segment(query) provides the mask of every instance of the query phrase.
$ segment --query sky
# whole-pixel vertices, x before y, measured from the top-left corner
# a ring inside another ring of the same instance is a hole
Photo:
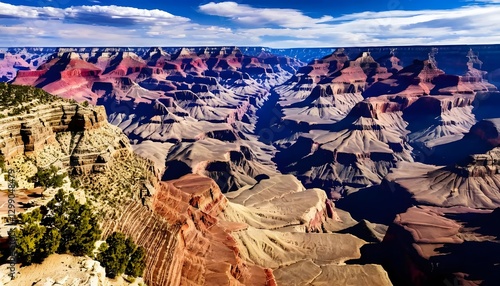
[[[151,1],[145,0],[125,0],[119,1],[97,0],[0,0],[0,47],[29,46],[63,46],[67,47],[110,46],[261,46],[274,48],[425,45],[478,44],[500,44],[500,0],[336,0],[236,0],[232,1],[166,0]]]

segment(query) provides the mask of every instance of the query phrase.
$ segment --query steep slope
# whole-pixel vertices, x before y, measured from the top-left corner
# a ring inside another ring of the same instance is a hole
[[[364,103],[359,103],[344,120],[332,126],[330,130],[313,130],[299,138],[295,144],[277,154],[275,161],[283,172],[296,174],[301,180],[305,181],[307,186],[329,189],[339,186],[348,186],[355,187],[368,186],[380,183],[382,179],[398,161],[412,161],[411,148],[405,141],[402,135],[405,126],[400,124],[402,115],[388,112],[374,117],[369,111],[372,106]]]
[[[395,224],[390,227],[384,241],[386,247],[386,257],[385,266],[393,275],[392,280],[399,285],[495,285],[499,278],[498,273],[499,233],[494,221],[498,218],[498,210],[477,210],[464,207],[438,208],[434,207],[414,207],[396,217]]]
[[[399,61],[393,55],[387,59],[393,67],[391,74],[367,53],[352,61],[346,60],[342,50],[338,50],[324,61],[331,60],[328,69],[324,65],[321,80],[341,84],[354,84],[354,90],[360,90],[365,98],[350,107],[330,104],[321,105],[324,110],[318,110],[315,114],[326,118],[335,113],[338,119],[331,122],[302,118],[298,124],[290,124],[290,115],[286,112],[298,112],[287,108],[300,103],[283,106],[280,124],[286,126],[287,132],[275,140],[281,150],[274,159],[280,171],[297,175],[309,187],[319,187],[342,192],[345,186],[359,188],[380,184],[385,175],[400,161],[409,162],[417,161],[447,164],[458,161],[450,157],[447,162],[440,156],[458,149],[450,146],[458,143],[477,121],[475,114],[485,114],[482,103],[497,96],[496,88],[483,79],[483,73],[473,65],[478,59],[471,56],[467,64],[468,72],[463,76],[448,75],[439,69],[432,53],[426,61],[415,60],[413,64],[402,69],[396,65]],[[321,95],[320,82],[302,105],[309,110],[317,105],[309,97]],[[335,94],[335,88],[329,87],[323,94]],[[291,101],[284,92],[280,97]],[[342,93],[345,87],[339,87],[338,92]],[[320,73],[321,67],[313,70]]]
[[[495,149],[484,155],[476,155],[471,157],[471,161],[467,166],[447,167],[441,167],[426,165],[415,163],[400,163],[397,169],[387,176],[387,180],[394,183],[394,191],[402,191],[409,192],[418,203],[423,204],[427,204],[439,206],[465,206],[475,208],[493,208],[500,207],[500,177],[497,170],[498,166],[499,150]],[[412,169],[411,173],[407,171]]]

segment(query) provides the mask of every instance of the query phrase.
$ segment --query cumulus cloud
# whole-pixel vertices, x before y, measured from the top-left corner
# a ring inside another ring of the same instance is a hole
[[[24,18],[28,19],[47,18],[61,18],[63,15],[61,9],[50,7],[35,7],[19,5],[14,5],[6,3],[0,2],[0,17]]]
[[[307,46],[313,44],[317,46],[366,46],[397,45],[434,44],[480,44],[497,43],[500,36],[500,31],[494,28],[498,22],[497,18],[500,13],[500,5],[488,5],[484,6],[472,5],[448,10],[427,10],[413,11],[397,10],[377,12],[364,12],[350,14],[334,18],[326,23],[320,22],[298,28],[294,27],[278,28],[263,27],[256,22],[255,27],[243,29],[250,34],[262,37],[269,37],[267,44],[274,47]],[[292,39],[280,40],[272,40],[272,37],[286,37]],[[255,8],[251,10],[256,14],[260,14],[259,9]],[[233,19],[232,15],[225,16]]]
[[[272,24],[287,28],[296,28],[307,27],[319,23],[327,22],[333,20],[333,17],[329,16],[324,16],[320,18],[312,18],[303,14],[302,12],[292,9],[268,8],[254,8],[248,5],[243,4],[239,4],[235,2],[222,2],[218,3],[210,2],[210,3],[199,6],[200,11],[209,15],[225,17],[229,17],[236,22],[243,24],[260,25],[267,25]]]
[[[187,18],[173,15],[167,12],[155,9],[155,10],[140,9],[132,7],[114,6],[116,5],[104,6],[97,5],[87,6],[74,6],[63,9],[51,7],[38,7],[19,5],[14,5],[0,2],[0,18],[4,17],[26,19],[52,20],[56,19],[68,21],[74,21],[79,23],[100,24],[108,24],[112,25],[116,23],[118,25],[143,23],[168,24],[183,23],[191,21]]]

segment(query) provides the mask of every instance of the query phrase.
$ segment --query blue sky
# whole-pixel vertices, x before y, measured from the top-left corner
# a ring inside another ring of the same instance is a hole
[[[0,46],[208,46],[217,45],[264,46],[276,48],[306,47],[369,46],[437,44],[500,44],[500,24],[500,0],[383,0],[379,1],[359,0],[283,0],[279,1],[265,0],[203,1],[189,0],[143,1],[69,0],[0,0]]]

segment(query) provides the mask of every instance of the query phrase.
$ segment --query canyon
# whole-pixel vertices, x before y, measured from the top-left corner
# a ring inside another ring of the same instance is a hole
[[[45,101],[34,98],[20,110],[4,105],[0,122],[0,150],[8,165],[19,169],[21,185],[28,191],[34,187],[24,180],[38,168],[54,164],[66,170],[82,182],[78,190],[103,211],[103,238],[119,230],[147,249],[145,279],[146,285],[391,285],[446,285],[456,280],[465,285],[481,285],[498,281],[495,275],[498,239],[493,222],[500,207],[500,180],[498,171],[500,135],[498,82],[495,73],[499,67],[497,46],[445,46],[436,48],[428,47],[347,48],[299,50],[237,47],[125,48],[8,48],[0,58],[0,78],[10,94],[15,86],[31,86],[57,96]],[[473,263],[481,257],[487,257],[478,265]]]

